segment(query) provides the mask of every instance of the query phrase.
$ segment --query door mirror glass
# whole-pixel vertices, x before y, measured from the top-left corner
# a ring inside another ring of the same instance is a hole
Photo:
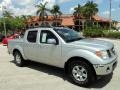
[[[47,42],[48,44],[52,44],[56,45],[57,43],[55,39],[48,39]]]

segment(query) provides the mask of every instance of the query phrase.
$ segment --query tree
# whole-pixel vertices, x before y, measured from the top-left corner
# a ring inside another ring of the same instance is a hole
[[[9,18],[4,18],[6,26],[7,33],[10,33],[8,34],[15,32],[16,30],[20,30],[24,29],[26,25],[24,20],[20,17],[16,16],[17,17]],[[0,18],[0,32],[4,33],[3,20],[3,18]]]
[[[25,28],[26,26],[25,22],[21,17],[17,16],[16,16],[11,23],[12,28],[15,29],[19,29],[20,30]]]
[[[36,13],[38,15],[39,15],[40,20],[45,24],[45,19],[49,18],[48,17],[47,11],[51,11],[50,10],[46,8],[47,2],[43,3],[45,4],[40,3],[40,5],[36,5],[36,6],[38,9]]]
[[[61,13],[60,8],[58,5],[54,5],[50,12],[53,14],[54,18],[54,20],[57,20],[59,16],[60,17],[62,15],[62,11]],[[56,25],[57,27],[57,21],[55,21]]]
[[[79,3],[78,6],[74,8],[74,14],[73,12],[74,17],[78,19],[76,22],[77,22],[79,26],[78,27],[78,31],[79,31],[81,27],[80,24],[81,24],[80,19],[83,15],[83,5],[82,7]],[[83,25],[82,29],[84,27]]]
[[[98,13],[98,5],[92,1],[88,1],[84,6],[83,14],[86,18],[91,20],[93,16],[97,13]]]
[[[33,19],[34,18],[30,15],[21,15],[20,18],[21,16],[21,21],[22,19],[25,24],[25,29],[29,28],[28,27],[27,22],[28,20],[32,21]]]
[[[8,18],[12,18],[13,16],[12,15],[14,14],[8,11],[4,11],[3,16]]]
[[[3,24],[3,18],[0,18],[0,32],[3,34],[2,32],[4,31]]]
[[[31,20],[33,20],[33,17],[30,15],[28,15],[27,18]]]
[[[83,8],[79,3],[78,6],[74,8],[74,12],[73,15],[78,18],[80,19],[81,16],[83,16]]]
[[[28,19],[28,16],[26,15],[21,15],[21,19],[25,21],[29,20]]]
[[[92,17],[98,13],[98,5],[92,1],[88,1],[83,7],[83,16],[87,19],[85,25],[86,23],[86,28],[89,27],[91,27],[92,29],[93,25]]]

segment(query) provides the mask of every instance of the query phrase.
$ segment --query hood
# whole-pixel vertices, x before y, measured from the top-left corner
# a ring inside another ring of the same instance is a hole
[[[113,47],[114,45],[111,43],[106,41],[94,39],[83,39],[78,41],[72,42],[72,44],[86,46],[84,47],[88,47],[91,48],[89,47],[96,49],[103,50],[107,50]]]

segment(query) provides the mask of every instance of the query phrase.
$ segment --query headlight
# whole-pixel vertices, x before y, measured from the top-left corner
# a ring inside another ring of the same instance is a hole
[[[109,57],[107,51],[97,51],[96,54],[97,56],[103,59],[108,59]]]

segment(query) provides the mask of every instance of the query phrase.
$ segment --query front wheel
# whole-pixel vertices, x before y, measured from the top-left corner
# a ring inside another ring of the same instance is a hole
[[[16,51],[14,54],[14,56],[15,64],[20,67],[22,67],[24,64],[25,63],[23,58],[20,52]]]
[[[94,76],[93,71],[90,66],[86,63],[82,61],[73,61],[70,65],[70,77],[74,83],[75,83],[81,86],[86,86],[90,85],[93,80]]]

